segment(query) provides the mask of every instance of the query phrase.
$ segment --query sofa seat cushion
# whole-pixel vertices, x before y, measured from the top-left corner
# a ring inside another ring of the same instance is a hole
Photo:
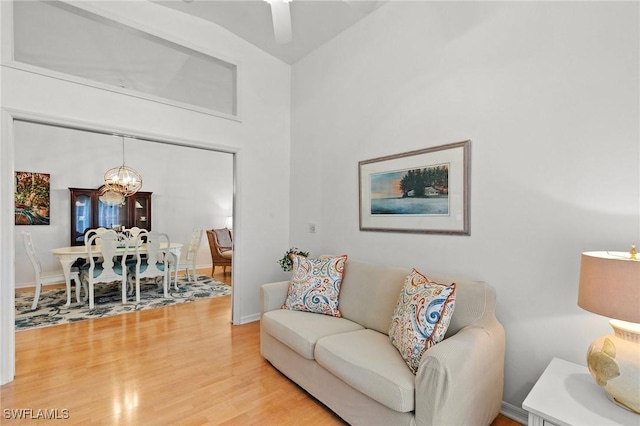
[[[357,331],[332,335],[319,339],[316,345],[315,354],[316,362],[352,387],[380,403],[396,411],[403,412],[409,412],[414,410],[415,400],[415,376],[409,369],[395,347],[391,344],[387,335],[370,329],[364,329]]]
[[[267,312],[263,315],[261,326],[265,332],[278,340],[305,358],[313,360],[315,346],[318,339],[332,334],[345,333],[363,329],[360,325],[347,319],[307,312],[280,309]]]

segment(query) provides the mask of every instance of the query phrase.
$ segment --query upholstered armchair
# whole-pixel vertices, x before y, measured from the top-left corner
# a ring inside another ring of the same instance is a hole
[[[207,234],[212,258],[212,277],[214,273],[217,265],[223,267],[223,272],[226,272],[226,267],[232,265],[232,236],[231,231],[227,228],[223,228],[221,229],[215,229],[207,230]]]

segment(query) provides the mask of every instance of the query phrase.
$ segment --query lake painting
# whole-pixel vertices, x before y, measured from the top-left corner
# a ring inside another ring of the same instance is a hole
[[[370,174],[370,192],[371,207],[370,214],[375,215],[409,215],[440,216],[449,214],[449,199],[448,195],[449,183],[449,164],[440,164],[413,169]]]
[[[360,161],[358,165],[359,189],[359,230],[364,231],[447,234],[448,235],[469,235],[469,188],[470,140],[416,150]]]

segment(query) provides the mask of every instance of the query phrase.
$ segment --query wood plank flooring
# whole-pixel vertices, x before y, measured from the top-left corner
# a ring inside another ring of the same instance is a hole
[[[259,355],[259,322],[238,326],[231,325],[231,297],[222,297],[208,300],[111,317],[20,332],[16,333],[16,376],[13,382],[0,387],[0,424],[5,425],[50,424],[87,425],[345,425],[341,419],[282,375]],[[520,426],[517,422],[500,415],[491,426]],[[220,271],[213,277],[230,285],[230,273],[224,274]],[[14,419],[16,415],[27,416],[23,420]],[[58,417],[48,421],[42,417]]]

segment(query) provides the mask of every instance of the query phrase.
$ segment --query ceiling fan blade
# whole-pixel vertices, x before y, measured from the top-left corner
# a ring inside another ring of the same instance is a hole
[[[275,39],[278,44],[286,44],[292,42],[292,29],[289,2],[285,0],[271,0],[270,2],[272,17]]]

